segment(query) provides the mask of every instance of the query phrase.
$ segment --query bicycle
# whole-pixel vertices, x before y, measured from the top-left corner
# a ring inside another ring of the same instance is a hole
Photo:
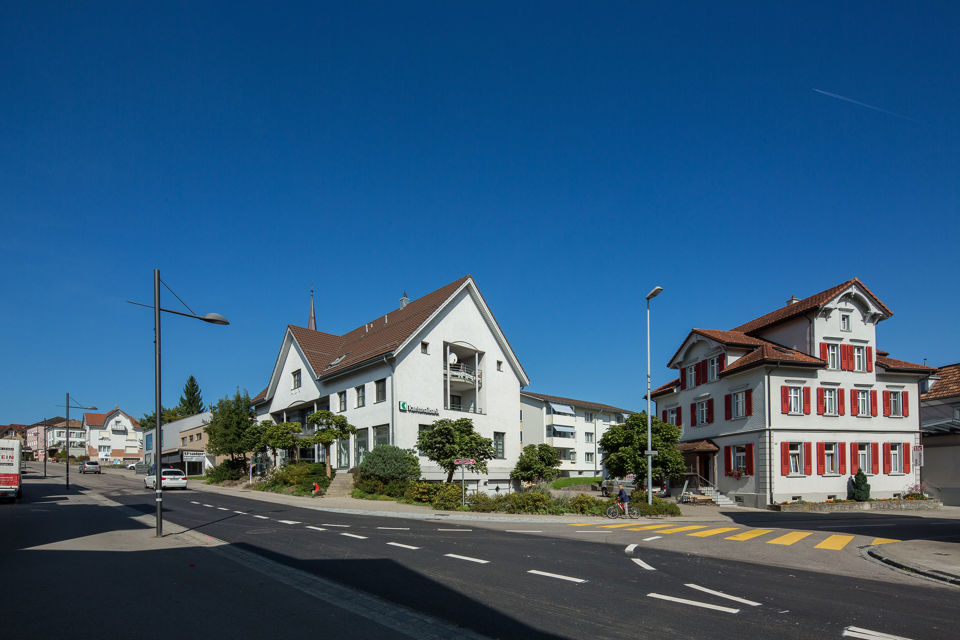
[[[606,517],[613,519],[617,519],[623,515],[632,519],[636,519],[640,517],[640,511],[633,507],[629,507],[629,513],[625,512],[623,503],[619,500],[617,500],[615,505],[610,506],[606,511]]]

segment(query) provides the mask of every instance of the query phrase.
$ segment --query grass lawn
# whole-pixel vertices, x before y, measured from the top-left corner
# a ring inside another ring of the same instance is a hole
[[[559,489],[572,486],[596,484],[601,481],[601,477],[574,477],[560,478],[554,481],[551,485],[552,488]]]

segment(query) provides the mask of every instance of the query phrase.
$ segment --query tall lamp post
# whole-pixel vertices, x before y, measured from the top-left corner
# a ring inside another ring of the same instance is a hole
[[[653,490],[652,471],[652,467],[653,457],[657,452],[652,449],[652,428],[651,405],[651,368],[650,345],[650,301],[661,293],[664,290],[659,286],[655,286],[646,296],[646,301],[647,375],[647,448],[646,452],[647,458],[647,497],[648,505],[652,505]]]
[[[65,405],[66,409],[66,425],[65,432],[66,454],[65,458],[66,474],[66,489],[69,490],[70,486],[69,478],[70,460],[70,425],[69,412],[71,407],[83,410],[97,410],[97,406],[84,406],[77,404],[71,404],[71,400],[69,392],[67,392]]]
[[[160,290],[161,280],[159,270],[154,268],[154,305],[149,305],[128,301],[128,303],[153,308],[155,325],[155,413],[154,448],[156,520],[156,537],[162,537],[162,473],[161,450],[162,433],[161,382],[161,331],[160,312],[164,312],[196,319],[212,324],[223,325],[228,325],[229,321],[222,315],[215,313],[209,313],[201,317],[193,312],[187,313],[161,308],[160,303]],[[187,306],[167,285],[163,283],[185,307]]]

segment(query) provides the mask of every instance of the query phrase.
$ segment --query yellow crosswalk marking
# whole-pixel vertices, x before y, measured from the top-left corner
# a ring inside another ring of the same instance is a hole
[[[726,537],[727,540],[744,541],[752,539],[773,532],[773,529],[753,529],[742,533]]]
[[[699,529],[703,529],[706,527],[702,525],[695,526],[684,526],[667,529],[661,529],[656,533],[673,533],[678,532],[689,531]]]
[[[874,538],[871,544],[874,545],[878,545],[901,541],[896,539],[880,538]]]
[[[737,530],[737,527],[726,527],[720,528],[708,529],[704,531],[700,531],[687,534],[688,536],[703,537],[707,537],[724,533]]]
[[[674,525],[666,524],[655,524],[653,525],[648,525],[630,528],[625,530],[630,531],[639,531],[657,529],[667,527],[671,527]]]
[[[851,535],[832,535],[827,538],[815,546],[816,549],[841,550],[855,537]]]
[[[793,544],[813,534],[810,532],[804,532],[796,531],[785,534],[767,542],[767,544],[772,544],[788,546]]]
[[[604,525],[599,525],[603,528],[619,528],[635,526],[636,523],[620,523],[622,524]]]

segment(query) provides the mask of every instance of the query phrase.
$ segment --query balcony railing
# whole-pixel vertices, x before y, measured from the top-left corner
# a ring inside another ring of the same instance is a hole
[[[483,409],[470,405],[465,405],[454,402],[445,404],[444,409],[446,410],[484,415]]]
[[[482,387],[482,372],[473,367],[460,363],[450,364],[445,367],[445,371],[449,371],[449,379],[452,381],[458,381],[470,384],[476,384]]]

